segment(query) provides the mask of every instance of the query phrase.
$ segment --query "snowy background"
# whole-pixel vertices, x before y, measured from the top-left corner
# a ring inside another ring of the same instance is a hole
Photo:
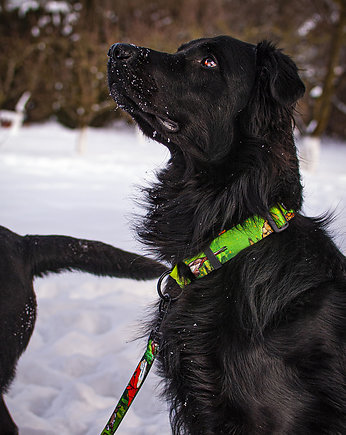
[[[7,405],[20,430],[20,435],[98,435],[105,425],[145,348],[146,340],[131,341],[137,335],[141,319],[146,318],[146,309],[156,298],[155,281],[143,283],[123,279],[99,278],[80,273],[68,273],[35,280],[35,286],[39,307],[37,324],[27,350],[19,361],[16,378],[6,398]],[[153,171],[164,164],[169,155],[164,147],[156,143],[141,140],[134,130],[120,123],[108,129],[89,129],[86,152],[81,156],[74,151],[78,132],[66,129],[54,123],[23,127],[16,136],[10,137],[5,130],[0,130],[0,224],[20,234],[63,234],[84,238],[100,240],[128,250],[143,252],[130,230],[133,214],[139,211],[132,200],[137,196],[135,187],[154,177]],[[332,209],[335,214],[332,230],[336,243],[346,253],[346,145],[329,140],[323,142],[320,164],[316,173],[303,173],[305,189],[305,214],[318,215]],[[159,381],[153,370],[119,429],[121,435],[141,435],[170,434],[166,404],[159,397]]]

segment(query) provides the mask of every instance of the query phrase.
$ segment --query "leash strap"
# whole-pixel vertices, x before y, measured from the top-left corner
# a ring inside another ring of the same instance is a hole
[[[107,424],[101,434],[102,435],[111,435],[115,433],[130,406],[137,394],[148,374],[159,350],[159,344],[153,340],[149,338],[146,350],[121,397],[118,403]]]
[[[160,349],[161,335],[160,331],[162,322],[168,311],[171,300],[168,295],[163,295],[160,305],[159,312],[159,317],[155,327],[151,332],[147,345],[146,350],[131,378],[110,418],[102,432],[101,435],[112,435],[115,433],[129,408],[144,382],[151,368]],[[162,277],[166,276],[168,272],[165,272]],[[161,277],[158,285],[161,285]]]
[[[248,218],[245,222],[219,234],[204,251],[191,258],[182,260],[190,269],[196,279],[202,278],[218,268],[223,264],[235,257],[242,250],[258,242],[273,233],[278,233],[285,230],[288,226],[288,221],[294,217],[294,212],[291,210],[286,210],[282,205],[278,204],[271,208],[266,217],[256,216]],[[175,265],[170,275],[178,284],[182,288],[191,283],[190,279],[183,277],[179,275],[178,265]]]

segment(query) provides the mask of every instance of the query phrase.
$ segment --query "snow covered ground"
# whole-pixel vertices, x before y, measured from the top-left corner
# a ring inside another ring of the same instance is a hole
[[[68,273],[57,276],[51,275],[35,282],[39,308],[38,322],[28,348],[18,363],[17,376],[6,399],[11,412],[23,435],[96,435],[101,432],[143,352],[146,340],[130,341],[137,335],[141,319],[146,318],[146,309],[156,298],[155,282],[139,283],[129,280],[99,278],[79,273]],[[166,161],[168,154],[164,147],[153,142],[140,141],[132,129],[120,124],[108,129],[89,129],[87,150],[84,155],[75,154],[76,133],[51,122],[44,125],[23,127],[17,136],[8,138],[0,147],[0,224],[20,234],[65,234],[78,237],[100,240],[128,250],[143,252],[130,230],[132,215],[139,210],[131,198],[136,196],[135,186],[153,178],[153,171]],[[315,174],[304,174],[306,215],[319,215],[329,209],[334,210],[336,217],[332,227],[336,242],[346,253],[346,145],[329,141],[323,143],[320,166]],[[170,434],[166,404],[158,397],[158,379],[152,371],[118,431],[123,435],[143,435]],[[0,143],[6,132],[0,131]]]

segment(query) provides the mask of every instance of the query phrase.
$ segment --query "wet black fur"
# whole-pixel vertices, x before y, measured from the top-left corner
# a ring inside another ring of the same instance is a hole
[[[217,271],[187,286],[178,300],[173,303],[163,325],[163,347],[159,357],[160,371],[164,379],[166,397],[171,405],[171,421],[173,434],[209,435],[222,434],[346,434],[346,348],[346,261],[325,230],[326,221],[305,217],[299,213],[302,203],[302,189],[292,129],[294,106],[305,90],[293,61],[270,43],[263,42],[255,46],[225,36],[193,41],[183,46],[174,55],[123,44],[111,46],[108,68],[111,94],[121,107],[130,113],[145,133],[167,146],[172,154],[167,166],[157,174],[157,183],[146,190],[147,214],[138,231],[141,238],[159,257],[173,265],[179,263],[181,274],[193,278],[181,260],[202,251],[219,232],[240,223],[253,214],[264,216],[272,205],[279,201],[297,212],[284,232],[272,235],[243,251]],[[167,291],[174,294],[180,290],[172,279],[167,286]],[[211,57],[217,65],[208,69],[203,61]],[[169,121],[175,130],[167,127]]]
[[[36,300],[33,285],[33,279],[50,272],[58,273],[64,271],[76,270],[102,276],[123,277],[137,279],[152,279],[158,277],[166,268],[155,261],[114,247],[100,242],[80,239],[64,236],[37,236],[32,235],[23,237],[5,228],[0,226],[0,435],[17,434],[17,428],[10,416],[3,399],[3,396],[14,377],[16,364],[20,356],[26,348],[34,328],[36,316]]]

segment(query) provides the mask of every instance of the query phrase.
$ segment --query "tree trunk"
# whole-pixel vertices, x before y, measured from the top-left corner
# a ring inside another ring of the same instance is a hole
[[[81,155],[84,154],[86,150],[87,134],[88,127],[86,126],[80,127],[77,139],[77,153]]]
[[[332,99],[334,91],[335,77],[335,69],[338,65],[344,38],[344,27],[346,23],[346,0],[339,0],[338,2],[340,6],[339,19],[336,25],[335,31],[332,36],[329,63],[328,61],[327,70],[323,85],[323,91],[318,104],[318,110],[316,118],[317,124],[312,134],[313,137],[320,137],[324,132],[327,126],[330,116],[332,104]]]

